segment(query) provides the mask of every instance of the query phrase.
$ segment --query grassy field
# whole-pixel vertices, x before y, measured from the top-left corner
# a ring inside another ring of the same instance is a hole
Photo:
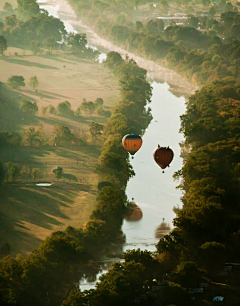
[[[81,227],[88,219],[94,206],[96,197],[98,178],[94,172],[100,152],[101,142],[92,144],[89,132],[89,124],[93,121],[104,124],[107,122],[107,118],[96,115],[76,117],[65,117],[47,113],[44,117],[41,111],[42,106],[52,105],[56,107],[61,102],[68,101],[74,111],[82,102],[84,98],[88,101],[95,101],[97,97],[104,99],[104,106],[107,111],[119,101],[118,82],[111,72],[98,63],[94,63],[84,60],[77,60],[62,54],[51,56],[33,56],[30,51],[8,48],[4,56],[0,58],[0,64],[2,68],[0,72],[0,82],[6,83],[7,79],[12,75],[22,75],[25,79],[26,87],[20,90],[16,90],[2,100],[0,106],[0,132],[6,131],[10,132],[17,131],[21,133],[30,126],[36,127],[43,124],[45,134],[50,138],[55,124],[67,125],[73,134],[84,139],[83,144],[77,144],[66,147],[58,147],[47,145],[41,148],[34,148],[23,146],[17,149],[7,148],[0,148],[0,160],[4,163],[10,161],[18,163],[20,167],[39,168],[42,172],[37,180],[51,182],[53,186],[47,187],[37,187],[31,178],[23,177],[15,183],[5,183],[0,189],[1,194],[0,213],[0,246],[7,241],[11,246],[11,255],[21,254],[26,255],[39,245],[41,241],[54,231],[63,230],[69,225],[77,227]],[[27,116],[22,114],[18,108],[23,99],[36,101],[39,110],[36,116]],[[37,93],[27,84],[31,76],[37,76],[39,83]],[[64,174],[62,179],[57,180],[52,171],[57,166],[62,166]],[[18,55],[14,55],[16,51]]]

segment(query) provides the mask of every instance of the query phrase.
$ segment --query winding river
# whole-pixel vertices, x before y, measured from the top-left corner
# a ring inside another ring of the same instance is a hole
[[[89,45],[97,48],[101,51],[103,50],[116,51],[124,56],[127,54],[137,62],[139,66],[147,69],[149,79],[160,80],[152,82],[153,92],[152,100],[149,105],[152,110],[153,119],[149,125],[143,137],[143,145],[131,162],[136,174],[129,182],[126,191],[129,199],[133,199],[140,207],[143,213],[143,217],[140,221],[134,222],[130,222],[124,221],[123,230],[126,235],[126,242],[123,248],[123,252],[129,249],[146,249],[150,251],[155,251],[155,244],[159,241],[155,237],[155,231],[157,227],[162,221],[163,217],[172,228],[172,221],[175,215],[172,207],[177,206],[181,207],[180,197],[182,192],[176,188],[177,184],[173,179],[174,172],[180,169],[182,165],[179,143],[183,140],[183,136],[179,133],[180,121],[180,117],[185,111],[185,96],[177,97],[171,91],[171,84],[182,88],[182,92],[192,93],[196,88],[189,84],[176,73],[168,69],[162,67],[149,60],[145,60],[118,47],[111,44],[98,36],[88,27],[82,24],[77,18],[73,10],[68,4],[66,0],[47,0],[45,4],[41,3],[40,7],[48,11],[50,15],[60,18],[63,21],[68,32],[79,32],[86,33]],[[169,169],[168,167],[164,174],[153,159],[153,152],[157,147],[158,144],[162,146],[170,146],[174,152],[174,158]],[[92,288],[93,285],[83,281],[80,286],[82,290]],[[100,62],[104,59],[106,55],[103,52],[100,57]]]

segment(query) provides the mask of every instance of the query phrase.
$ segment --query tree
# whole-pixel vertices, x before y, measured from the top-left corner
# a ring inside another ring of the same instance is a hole
[[[37,177],[38,177],[41,172],[39,168],[33,168],[32,171],[32,175],[34,181]]]
[[[84,111],[85,115],[85,117],[88,110],[89,110],[88,107],[88,101],[87,103],[85,99],[84,98],[85,102],[84,100],[83,102],[80,106],[80,109]]]
[[[63,116],[69,116],[73,114],[73,111],[71,109],[71,104],[67,101],[63,102],[62,102],[58,104],[57,109],[58,113]]]
[[[30,127],[26,130],[25,131],[26,139],[25,139],[27,143],[28,144],[32,147],[34,147],[42,145],[45,139],[45,135],[44,132],[43,127],[41,124],[36,131],[35,127]]]
[[[30,17],[39,13],[39,6],[36,1],[37,0],[17,0],[18,5],[17,9],[22,19],[26,20],[27,19]]]
[[[44,117],[46,113],[48,109],[48,107],[46,106],[42,106],[42,113]]]
[[[206,242],[199,247],[199,250],[198,259],[203,268],[205,268],[210,274],[210,275],[215,273],[223,266],[226,261],[226,249],[225,244],[214,241],[209,241],[211,242]]]
[[[7,47],[7,41],[4,36],[0,35],[0,52],[3,56],[3,52],[6,50],[7,50],[8,45]]]
[[[102,106],[104,102],[102,98],[98,98],[95,100],[95,104],[98,106]]]
[[[21,76],[16,75],[12,75],[12,76],[8,78],[7,83],[8,85],[14,89],[19,89],[21,87],[25,87],[25,81],[24,83],[25,79]]]
[[[44,47],[45,45],[48,49],[49,47],[49,53],[52,54],[52,52],[55,46],[56,48],[57,44],[57,43],[55,38],[53,37],[49,37],[47,38],[43,41]]]
[[[72,134],[70,130],[67,126],[59,125],[58,124],[54,126],[54,138],[53,138],[55,145],[59,146],[62,145],[66,145],[72,143],[74,139],[74,135]]]
[[[24,165],[21,170],[21,176],[22,176],[28,179],[31,177],[31,170],[28,166]]]
[[[182,287],[187,288],[195,288],[199,286],[201,279],[202,275],[195,262],[181,262],[180,265],[178,265],[176,273],[177,277]]]
[[[54,114],[56,114],[56,110],[54,106],[50,105],[49,104],[48,109],[49,113]]]
[[[84,52],[86,48],[87,43],[86,34],[78,34],[70,33],[67,38],[67,44],[72,47],[72,51],[74,55],[76,55]]]
[[[5,3],[3,7],[3,10],[6,11],[7,14],[12,15],[13,11],[12,5],[10,3],[6,2]]]
[[[18,164],[16,163],[11,162],[7,162],[6,165],[8,169],[7,173],[8,179],[8,180],[13,181],[14,181],[19,177],[21,170],[20,172],[20,168]]]
[[[105,61],[104,60],[104,65],[105,65],[110,68],[113,68],[121,66],[124,62],[124,60],[123,60],[121,55],[118,53],[114,51],[107,53],[107,57]]]
[[[62,177],[63,173],[63,168],[58,166],[57,167],[57,168],[53,170],[53,172],[58,180],[59,179]]]
[[[81,115],[81,109],[82,108],[78,107],[75,113],[76,115],[76,116],[80,117]]]
[[[96,122],[92,122],[90,125],[90,132],[92,136],[92,141],[97,138],[101,135],[102,135],[103,125]]]
[[[0,186],[1,186],[4,180],[5,174],[5,173],[2,162],[0,162]]]
[[[29,85],[33,88],[33,91],[39,84],[39,80],[38,82],[37,76],[32,76],[34,77],[30,77],[29,81]]]
[[[88,103],[87,101],[88,110],[90,114],[91,116],[94,111],[95,109],[95,104],[91,101],[89,101]]]
[[[31,41],[31,49],[34,53],[35,55],[41,52],[42,51],[41,49],[41,45],[39,41]]]
[[[20,110],[24,113],[28,114],[32,114],[34,115],[37,111],[38,113],[38,107],[36,102],[32,102],[27,100],[25,100],[21,102],[20,106]]]

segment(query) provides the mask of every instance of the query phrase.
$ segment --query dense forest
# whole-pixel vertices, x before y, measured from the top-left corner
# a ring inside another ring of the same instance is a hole
[[[140,20],[133,20],[133,12],[141,9],[142,1],[79,1],[71,0],[70,2],[83,20],[103,36],[127,49],[175,70],[190,81],[199,85],[201,89],[191,96],[187,104],[187,111],[181,118],[181,131],[185,137],[185,142],[181,144],[183,151],[183,167],[174,176],[183,192],[182,208],[175,208],[174,230],[159,241],[154,255],[147,251],[134,250],[124,253],[124,262],[114,264],[107,274],[103,275],[95,290],[84,291],[74,290],[68,295],[74,284],[79,278],[79,266],[89,265],[89,261],[97,258],[110,249],[111,243],[118,243],[125,240],[121,228],[128,201],[125,194],[125,188],[129,179],[134,173],[125,150],[121,147],[121,137],[127,133],[132,132],[142,135],[151,120],[151,112],[145,107],[151,99],[151,87],[146,78],[146,71],[129,58],[123,59],[117,52],[110,52],[104,64],[113,71],[120,80],[121,101],[114,109],[108,122],[104,128],[105,141],[102,148],[97,171],[101,178],[96,206],[86,226],[80,229],[69,227],[64,231],[54,233],[48,238],[26,259],[19,256],[15,258],[7,256],[0,263],[0,305],[61,305],[65,306],[86,305],[187,305],[193,302],[197,305],[210,305],[214,295],[222,295],[226,297],[224,305],[238,305],[240,296],[238,263],[240,252],[240,236],[239,191],[240,169],[239,120],[240,88],[239,69],[240,65],[239,18],[238,6],[224,1],[214,2],[202,1],[208,8],[207,16],[194,11],[194,5],[199,2],[177,2],[178,9],[187,10],[188,18],[183,25],[171,24],[166,26],[162,19]],[[11,44],[19,44],[13,34],[16,24],[9,30],[5,20],[9,18],[7,12],[3,19],[1,30],[2,37]],[[18,28],[33,19],[32,22],[39,18],[50,18],[45,12],[31,11],[29,17],[19,23]],[[160,6],[167,16],[172,1],[162,1]],[[190,289],[208,287],[204,294],[194,295]],[[227,266],[234,270],[228,274],[224,269],[226,263],[234,263]],[[19,1],[19,19],[21,14],[20,6],[28,1]],[[38,40],[42,42],[46,37],[39,36]],[[65,35],[63,27],[58,34]],[[12,19],[18,20],[16,15],[10,15]],[[10,6],[5,7],[5,12],[10,11]],[[26,43],[31,43],[28,35]],[[32,37],[38,37],[35,31]],[[38,7],[33,4],[33,11]],[[150,3],[151,9],[155,7]]]

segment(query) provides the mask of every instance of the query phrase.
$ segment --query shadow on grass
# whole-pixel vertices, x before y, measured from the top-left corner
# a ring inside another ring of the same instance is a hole
[[[42,91],[38,93],[40,94],[38,95],[45,97],[45,98],[50,97],[52,98],[50,99],[59,98],[57,97],[61,98],[72,99],[71,97],[61,95],[47,91],[40,90]]]
[[[26,254],[26,252],[31,251],[31,250],[36,248],[40,245],[41,241],[41,240],[28,233],[18,230],[16,229],[19,228],[24,228],[26,227],[22,226],[22,221],[19,221],[11,220],[8,215],[1,213],[0,214],[0,245],[1,245],[6,242],[10,243],[11,250],[10,254],[13,255],[11,254],[17,255],[15,254],[21,253],[24,257]]]
[[[39,187],[34,183],[28,184],[30,183],[7,183],[0,187],[1,196],[0,217],[0,245],[6,242],[10,243],[12,252],[11,253],[15,253],[15,250],[21,250],[24,254],[24,250],[32,250],[33,246],[38,247],[41,241],[35,237],[34,234],[29,234],[28,224],[36,225],[39,232],[45,229],[52,230],[54,226],[62,225],[63,223],[56,219],[68,220],[69,219],[61,210],[61,208],[70,206],[74,202],[74,198],[80,190],[86,191],[90,191],[90,186],[75,183],[71,184],[62,182],[57,182],[50,187]]]
[[[15,59],[7,57],[2,57],[1,59],[4,61],[6,61],[14,64],[28,66],[32,67],[36,67],[40,68],[47,69],[59,70],[59,68],[52,66],[41,64],[37,63],[24,60],[20,59]]]
[[[69,64],[77,65],[77,63],[72,60],[68,60],[62,59],[58,57],[52,56],[48,56],[46,55],[41,57],[46,58],[47,58],[55,61],[64,63]]]
[[[9,90],[5,85],[0,88],[0,131],[17,131],[21,129],[25,125],[37,125],[39,120],[37,116],[31,115],[27,115],[21,112],[19,108],[20,104],[22,100],[29,100],[33,101],[35,100],[21,93]]]
[[[80,152],[82,153],[89,158],[95,158],[97,159],[99,157],[101,148],[100,146],[92,145],[88,145],[84,144],[79,146],[75,145],[69,146],[68,148],[62,147],[57,147],[54,151],[55,154],[62,157],[71,159],[72,160],[76,160],[76,153]]]
[[[78,181],[78,180],[75,175],[70,174],[66,173],[65,173],[63,175],[62,173],[62,177],[65,179],[68,179],[70,181]]]

